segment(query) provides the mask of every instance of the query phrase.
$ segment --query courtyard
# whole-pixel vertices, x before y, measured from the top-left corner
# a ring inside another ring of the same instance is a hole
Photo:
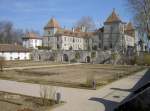
[[[61,86],[77,88],[82,88],[91,89],[92,87],[91,85],[93,81],[96,81],[96,85],[98,89],[101,86],[105,85],[114,81],[122,78],[132,74],[144,68],[137,66],[117,65],[111,65],[91,64],[75,64],[69,65],[67,64],[63,65],[63,66],[58,64],[58,65],[55,64],[53,68],[51,63],[51,67],[47,66],[47,67],[38,66],[38,68],[34,68],[24,69],[5,70],[4,72],[0,72],[0,78],[3,79],[11,80],[16,81],[29,83],[44,84],[48,85]]]

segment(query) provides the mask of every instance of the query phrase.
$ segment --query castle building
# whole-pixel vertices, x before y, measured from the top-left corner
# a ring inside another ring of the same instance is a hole
[[[137,36],[136,31],[132,24],[133,23],[127,23],[123,22],[120,18],[116,13],[114,9],[113,12],[111,14],[104,23],[104,26],[101,28],[92,32],[85,32],[84,27],[80,27],[76,29],[73,28],[72,30],[63,29],[56,20],[55,18],[52,18],[44,28],[44,34],[43,45],[49,47],[53,50],[87,50],[91,49],[96,50],[102,49],[107,50],[111,49],[121,51],[125,51],[129,49],[134,49],[137,41],[136,40]]]
[[[53,50],[87,50],[91,48],[92,48],[92,39],[91,39],[93,35],[93,33],[87,32],[85,32],[84,27],[78,28],[76,29],[72,28],[72,30],[69,30],[61,28],[59,24],[56,20],[55,18],[52,18],[44,28],[44,34],[43,41],[43,45],[49,47]]]
[[[23,47],[33,49],[38,49],[39,46],[42,46],[42,38],[39,37],[36,33],[32,32],[28,32],[24,35],[26,36],[22,38],[23,40]]]
[[[123,22],[120,18],[116,13],[114,9],[113,12],[111,14],[104,23],[104,27],[103,40],[103,49],[108,49],[123,50],[127,50],[129,48],[134,48],[135,44],[136,35],[136,31],[133,26],[132,23],[127,23]]]

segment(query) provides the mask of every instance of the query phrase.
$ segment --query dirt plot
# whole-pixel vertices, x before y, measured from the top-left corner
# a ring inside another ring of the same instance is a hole
[[[97,85],[103,85],[108,83],[114,80],[118,79],[138,70],[142,68],[138,66],[117,66],[109,65],[91,64],[82,64],[84,65],[68,66],[58,67],[48,68],[30,69],[23,70],[9,71],[3,72],[0,74],[0,78],[16,80],[17,81],[29,82],[33,83],[48,84],[65,86],[74,87],[81,87],[85,85],[86,85],[87,79],[89,74],[91,76],[96,80]]]
[[[26,96],[15,94],[3,92],[0,92],[0,111],[24,111],[23,109],[27,109],[25,111],[46,111],[52,108],[52,106],[56,105],[55,104],[53,101],[53,104],[51,100],[51,104],[47,105],[43,105],[42,103],[42,99],[33,97]],[[49,99],[48,101],[50,101]]]
[[[56,64],[60,64],[61,63],[56,63],[48,61],[6,61],[6,63],[4,67],[8,68],[13,67],[21,67],[30,66],[34,66],[47,65],[51,65],[52,63],[52,65]]]

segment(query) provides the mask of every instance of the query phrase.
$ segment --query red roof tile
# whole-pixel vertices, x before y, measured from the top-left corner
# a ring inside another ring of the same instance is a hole
[[[0,44],[0,52],[29,52],[30,50],[19,45],[11,44]]]
[[[113,11],[109,17],[107,19],[105,23],[110,23],[117,22],[121,22],[121,20],[117,14],[116,13],[114,9]]]
[[[28,32],[24,35],[26,36],[22,38],[25,39],[41,39],[43,38],[39,37],[39,35],[33,32]]]
[[[60,28],[60,26],[56,19],[54,18],[52,18],[45,27],[45,29],[50,28]]]
[[[126,27],[126,31],[130,31],[135,29],[134,28],[131,22],[129,22]]]

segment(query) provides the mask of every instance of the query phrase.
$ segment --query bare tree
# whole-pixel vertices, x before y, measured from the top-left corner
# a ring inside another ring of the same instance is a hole
[[[20,29],[16,29],[14,28],[12,23],[8,21],[0,21],[0,43],[21,43],[21,38],[23,35],[24,34],[22,30]]]
[[[141,30],[143,32],[148,34],[148,39],[150,39],[150,0],[126,0],[128,4],[128,6],[134,15],[134,19],[136,24]]]
[[[85,27],[85,31],[90,31],[95,30],[96,26],[94,21],[92,17],[88,16],[86,16],[82,17],[79,21],[76,21],[78,22],[74,25],[79,28],[84,27]]]
[[[3,72],[3,68],[5,64],[5,58],[1,56],[0,57],[0,68],[1,72]]]

